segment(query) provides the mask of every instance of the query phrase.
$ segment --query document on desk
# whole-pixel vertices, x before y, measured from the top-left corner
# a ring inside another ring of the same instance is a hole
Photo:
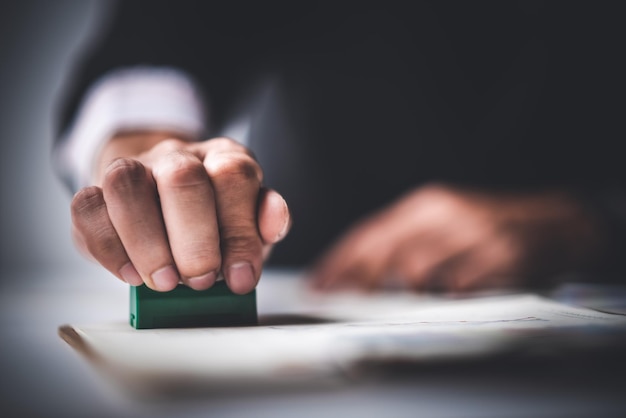
[[[603,313],[588,309],[568,306],[534,294],[515,294],[459,299],[417,295],[402,293],[320,295],[311,293],[296,283],[266,280],[258,289],[260,326],[247,327],[137,330],[125,323],[80,324],[61,327],[60,335],[106,371],[130,384],[146,387],[159,385],[184,387],[189,385],[240,386],[244,384],[287,384],[338,379],[359,362],[395,360],[429,362],[482,357],[503,352],[537,336],[551,335],[569,330],[594,329],[626,330],[626,316]]]

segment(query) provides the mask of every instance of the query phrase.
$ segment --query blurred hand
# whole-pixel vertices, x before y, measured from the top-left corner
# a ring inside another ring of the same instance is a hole
[[[75,195],[72,204],[73,236],[79,248],[119,278],[134,286],[144,283],[153,290],[170,291],[181,281],[195,290],[210,288],[221,271],[233,293],[245,294],[255,288],[261,273],[262,265],[272,246],[287,234],[291,223],[287,205],[278,193],[262,186],[262,170],[249,150],[231,139],[218,138],[196,143],[172,139],[165,133],[140,133],[117,136],[107,143],[97,163],[96,185],[82,189]]]
[[[562,193],[552,192],[519,195],[511,194],[491,194],[439,185],[430,185],[411,192],[389,207],[357,224],[326,253],[312,271],[313,284],[319,289],[358,288],[370,289],[390,285],[428,290],[464,291],[488,287],[515,287],[531,277],[553,275],[562,269],[575,268],[591,260],[599,244],[598,234],[592,221],[574,199]]]

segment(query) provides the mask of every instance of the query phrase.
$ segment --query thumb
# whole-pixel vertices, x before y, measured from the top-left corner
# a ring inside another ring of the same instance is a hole
[[[262,241],[266,244],[273,244],[279,242],[286,236],[290,229],[292,224],[291,216],[287,204],[281,195],[273,189],[263,188],[259,192],[258,215],[258,228]]]

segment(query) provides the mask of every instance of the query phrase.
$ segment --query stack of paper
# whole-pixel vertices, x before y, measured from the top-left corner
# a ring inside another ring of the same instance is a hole
[[[453,299],[404,293],[319,295],[308,291],[299,281],[265,279],[258,290],[260,325],[252,327],[138,330],[125,323],[81,324],[61,327],[60,335],[111,376],[132,386],[141,388],[164,387],[212,386],[309,383],[338,380],[358,362],[396,360],[420,362],[446,361],[482,357],[513,350],[535,340],[541,335],[566,335],[568,330],[595,329],[626,330],[626,316],[614,315],[566,305],[532,294],[514,294],[463,299]]]

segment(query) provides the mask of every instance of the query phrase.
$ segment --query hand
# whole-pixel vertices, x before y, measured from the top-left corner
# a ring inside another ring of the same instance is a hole
[[[401,286],[419,289],[462,291],[488,287],[506,287],[517,286],[531,277],[553,275],[569,267],[577,267],[591,261],[599,245],[600,238],[593,222],[576,201],[563,193],[551,192],[528,194],[492,194],[438,185],[430,185],[411,192],[390,207],[357,224],[319,261],[312,272],[314,283],[319,289],[331,289],[356,287],[370,289],[386,285],[392,280]]]
[[[72,203],[73,237],[79,248],[119,278],[134,286],[144,283],[156,291],[170,291],[181,281],[195,290],[210,288],[222,271],[229,287],[234,293],[244,294],[254,289],[260,276],[263,262],[274,245],[288,233],[291,222],[287,205],[278,193],[262,186],[262,170],[249,150],[228,138],[218,138],[196,143],[170,139],[166,133],[120,135],[108,142],[99,159],[95,177],[96,185],[82,189],[75,196]]]

